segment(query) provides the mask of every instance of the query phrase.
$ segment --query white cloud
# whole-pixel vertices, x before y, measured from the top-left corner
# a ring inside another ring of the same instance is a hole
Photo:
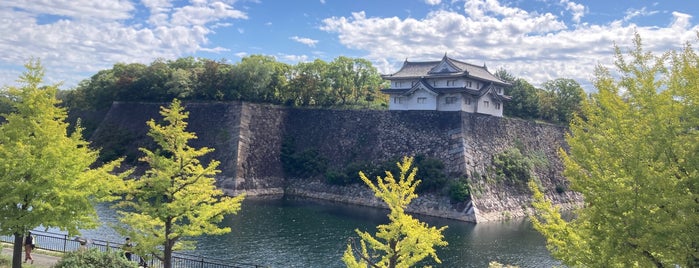
[[[566,10],[571,12],[572,16],[573,16],[572,20],[576,23],[580,23],[581,19],[584,15],[586,11],[585,6],[568,0],[561,0],[561,2],[560,3],[564,5]]]
[[[32,1],[20,0],[2,0],[0,4],[0,44],[0,61],[7,65],[21,66],[31,57],[40,58],[47,71],[47,77],[60,77],[65,80],[68,87],[75,86],[80,79],[84,79],[98,70],[109,68],[116,62],[135,62],[148,63],[157,58],[175,58],[184,54],[193,54],[199,51],[216,52],[227,50],[220,47],[208,47],[208,36],[214,33],[212,29],[227,25],[233,20],[246,19],[246,14],[234,8],[232,0],[198,0],[190,1],[190,5],[175,7],[167,0],[142,0],[141,4],[148,10],[137,11],[132,1],[122,0],[36,0]],[[0,69],[2,80],[0,84],[10,84],[15,81],[4,80],[6,73],[12,73],[4,66]]]
[[[293,36],[289,38],[292,40],[301,43],[310,47],[315,47],[315,46],[318,42],[318,40],[307,38],[295,36]]]
[[[636,9],[630,8],[626,10],[625,15],[623,19],[625,21],[630,21],[632,18],[642,16],[648,16],[653,15],[658,13],[660,11],[648,11],[647,12],[646,7],[644,7],[640,9]]]
[[[441,2],[441,0],[424,0],[426,4],[431,5],[439,5]]]
[[[35,0],[31,1],[21,0],[3,0],[0,4],[0,8],[9,10],[16,9],[21,10],[29,14],[48,14],[65,17],[95,20],[105,20],[126,19],[131,18],[134,7],[131,1],[125,0],[94,1],[88,0]]]
[[[503,67],[515,75],[526,79],[536,85],[555,78],[571,78],[588,85],[597,64],[610,65],[613,59],[613,44],[630,47],[634,31],[638,31],[649,49],[663,51],[683,45],[685,41],[695,40],[699,26],[690,24],[690,16],[679,12],[672,13],[673,23],[667,27],[643,27],[618,21],[602,25],[583,23],[571,28],[562,19],[551,13],[530,12],[521,8],[506,6],[495,0],[472,0],[464,3],[464,13],[442,10],[431,12],[423,18],[369,17],[363,12],[353,13],[351,17],[334,17],[323,19],[321,29],[330,33],[335,33],[342,44],[351,49],[366,51],[366,57],[376,63],[379,70],[383,73],[395,72],[404,59],[417,60],[438,60],[446,52],[452,57],[476,64],[486,63],[491,72]],[[581,17],[586,7],[566,1],[565,9]]]

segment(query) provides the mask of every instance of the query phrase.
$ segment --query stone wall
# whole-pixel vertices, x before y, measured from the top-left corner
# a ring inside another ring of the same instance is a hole
[[[294,109],[271,105],[235,102],[215,103],[185,103],[186,110],[190,112],[189,130],[197,133],[199,139],[191,144],[196,147],[207,146],[217,150],[202,161],[213,159],[221,161],[218,183],[226,193],[233,195],[244,192],[251,196],[273,195],[278,196],[285,194],[370,206],[383,206],[364,185],[334,186],[323,183],[319,178],[301,179],[286,179],[280,162],[281,145],[284,139],[293,139],[297,150],[314,149],[326,160],[329,167],[338,170],[352,162],[381,162],[401,156],[420,154],[440,159],[453,179],[467,175],[474,190],[472,202],[453,204],[442,194],[423,194],[411,204],[409,211],[429,215],[469,221],[486,221],[525,215],[529,206],[530,194],[521,188],[497,182],[491,167],[493,156],[510,147],[517,146],[523,149],[523,153],[545,155],[548,164],[535,170],[545,188],[548,197],[565,206],[578,203],[581,197],[569,192],[559,194],[554,191],[555,186],[567,183],[561,174],[562,165],[558,155],[559,148],[565,148],[564,138],[565,128],[523,120],[457,112]],[[158,107],[165,104],[116,102],[91,139],[97,144],[108,146],[116,134],[127,141],[129,154],[138,154],[135,148],[155,145],[145,134],[147,130],[145,123],[150,118],[159,118]]]
[[[523,154],[528,157],[543,156],[546,162],[544,166],[535,167],[534,172],[544,188],[547,197],[563,207],[574,207],[582,201],[581,196],[569,191],[562,193],[555,192],[556,184],[567,188],[567,181],[562,174],[563,166],[559,154],[559,150],[568,148],[565,141],[566,128],[554,125],[518,119],[484,116],[464,113],[462,122],[463,154],[465,167],[464,171],[469,177],[474,193],[473,198],[473,204],[476,209],[477,221],[488,221],[511,217],[520,217],[528,213],[531,194],[523,185],[510,185],[498,181],[492,167],[494,156],[509,148],[515,147],[520,148]]]
[[[239,139],[237,150],[237,164],[234,184],[222,184],[223,189],[228,193],[233,194],[244,192],[250,195],[284,195],[284,175],[280,159],[281,144],[288,111],[277,106],[243,103],[241,111]]]
[[[354,161],[366,161],[381,162],[399,156],[420,154],[441,159],[450,167],[452,166],[449,149],[453,142],[452,134],[459,126],[460,118],[458,112],[416,111],[391,111],[291,109],[287,120],[285,135],[294,139],[298,152],[307,149],[316,149],[320,154],[328,159],[331,168],[339,168]]]
[[[183,104],[185,109],[189,113],[188,126],[187,130],[195,132],[198,138],[189,142],[192,147],[208,147],[216,149],[201,159],[202,163],[208,164],[213,159],[220,161],[219,169],[221,170],[219,182],[225,184],[229,183],[236,175],[237,168],[241,110],[242,104],[238,102],[209,102],[205,103],[189,102]],[[126,163],[140,167],[138,159],[143,154],[137,149],[141,147],[153,150],[156,145],[147,134],[148,128],[146,123],[150,118],[162,123],[162,117],[159,113],[161,105],[166,107],[169,103],[148,103],[114,102],[111,108],[100,125],[95,131],[90,140],[104,151],[113,151],[120,152],[127,157]],[[144,170],[138,169],[137,174]]]

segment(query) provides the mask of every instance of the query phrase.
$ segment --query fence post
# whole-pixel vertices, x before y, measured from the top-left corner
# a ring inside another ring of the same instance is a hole
[[[68,235],[64,235],[64,241],[63,250],[61,251],[66,252],[67,245]]]

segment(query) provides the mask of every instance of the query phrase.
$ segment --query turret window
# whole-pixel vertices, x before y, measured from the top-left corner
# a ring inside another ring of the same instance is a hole
[[[393,103],[396,104],[403,104],[405,98],[403,97],[394,97],[393,99]]]

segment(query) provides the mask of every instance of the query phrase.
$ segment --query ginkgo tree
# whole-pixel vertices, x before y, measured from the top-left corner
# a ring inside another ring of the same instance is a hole
[[[405,210],[411,201],[418,196],[414,192],[420,180],[416,180],[417,168],[410,169],[414,158],[404,157],[402,162],[397,164],[400,171],[399,179],[396,179],[392,173],[387,171],[385,177],[377,176],[375,185],[362,171],[359,175],[361,179],[375,194],[379,198],[385,202],[391,212],[388,214],[389,224],[379,225],[375,237],[367,232],[356,230],[360,238],[358,245],[351,239],[343,256],[343,260],[348,267],[356,268],[361,267],[404,268],[411,267],[429,256],[437,263],[442,263],[436,253],[435,246],[446,246],[442,232],[447,226],[439,228],[431,227],[407,214]]]
[[[120,159],[103,165],[96,164],[99,151],[91,149],[81,135],[82,128],[78,125],[71,134],[68,130],[70,125],[66,122],[67,112],[58,106],[59,102],[56,98],[59,85],[43,85],[44,70],[39,60],[31,60],[25,64],[26,70],[18,79],[19,87],[10,86],[2,89],[2,94],[12,107],[11,112],[2,115],[6,121],[0,124],[0,235],[14,235],[14,242],[12,267],[21,268],[21,255],[22,239],[26,232],[38,227],[55,228],[66,231],[71,235],[77,234],[80,229],[94,228],[98,226],[97,215],[92,201],[109,200],[113,191],[117,191],[119,186],[123,184],[121,178],[111,172],[119,165]]]
[[[161,147],[154,151],[144,148],[139,148],[145,155],[141,159],[150,167],[142,177],[126,180],[127,187],[123,194],[124,198],[115,206],[119,211],[121,227],[117,230],[135,242],[135,251],[142,254],[151,254],[161,261],[165,268],[172,267],[171,258],[174,250],[194,249],[194,242],[186,240],[203,234],[216,235],[231,232],[230,227],[218,227],[225,215],[235,214],[240,210],[244,195],[239,195],[235,197],[227,196],[215,184],[215,175],[220,172],[217,168],[220,162],[212,160],[205,167],[198,158],[214,150],[210,148],[194,148],[188,145],[189,141],[197,138],[195,133],[186,131],[188,114],[177,98],[168,107],[161,107],[160,113],[163,117],[164,123],[159,125],[153,118],[146,123],[150,129],[148,135]]]
[[[575,219],[567,221],[562,218],[557,208],[545,199],[535,184],[529,184],[534,193],[537,216],[532,218],[534,225],[547,239],[547,246],[554,257],[571,267],[699,267],[699,57],[689,43],[682,51],[671,51],[658,56],[643,50],[640,36],[636,33],[635,46],[626,56],[617,47],[616,60],[617,74],[601,66],[597,68],[595,83],[597,91],[584,102],[581,114],[572,121],[567,139],[570,151],[561,151],[565,166],[564,174],[570,180],[571,188],[584,196],[584,206],[578,211]]]

